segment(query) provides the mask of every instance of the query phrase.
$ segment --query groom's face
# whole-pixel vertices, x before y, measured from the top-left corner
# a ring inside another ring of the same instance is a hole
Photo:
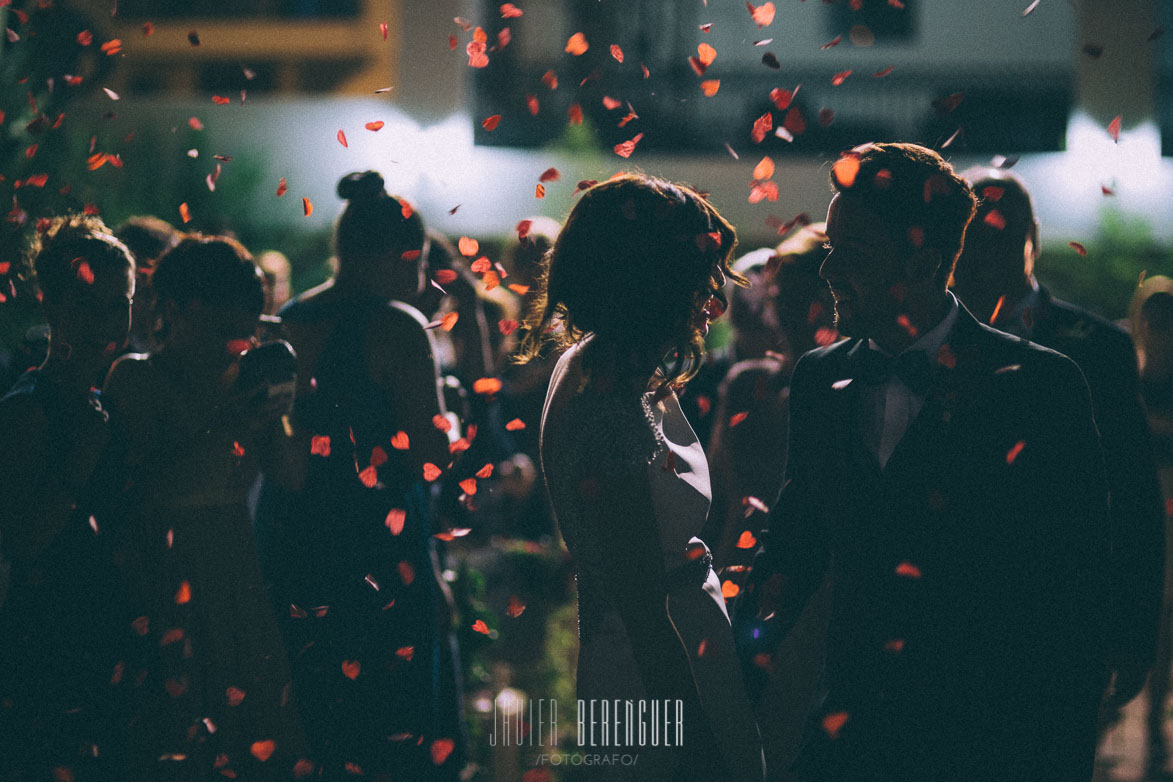
[[[828,254],[820,269],[820,275],[829,285],[835,301],[836,325],[841,334],[852,337],[868,337],[876,335],[877,327],[882,328],[896,321],[906,289],[907,261],[904,253],[893,243],[880,218],[855,199],[844,200],[841,195],[836,195],[830,204],[827,220]]]

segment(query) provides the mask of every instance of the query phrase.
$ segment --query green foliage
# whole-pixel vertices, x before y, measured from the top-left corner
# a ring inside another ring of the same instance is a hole
[[[1154,238],[1151,228],[1143,218],[1123,214],[1116,208],[1103,209],[1097,236],[1086,244],[1087,256],[1082,256],[1070,246],[1045,244],[1036,268],[1036,275],[1055,295],[1113,320],[1124,318],[1142,272],[1152,275],[1169,272],[1173,267],[1173,253]]]
[[[582,123],[577,125],[568,123],[558,138],[549,145],[550,149],[571,154],[586,156],[598,155],[603,146],[599,134],[589,117],[584,117]]]

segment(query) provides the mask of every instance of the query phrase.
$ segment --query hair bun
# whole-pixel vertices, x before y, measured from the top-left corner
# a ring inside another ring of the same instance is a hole
[[[366,171],[348,174],[339,181],[337,188],[337,193],[343,200],[352,201],[371,200],[377,198],[384,193],[384,179],[377,171]]]

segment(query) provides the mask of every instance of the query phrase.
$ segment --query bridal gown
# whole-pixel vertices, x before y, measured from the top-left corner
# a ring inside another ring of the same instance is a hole
[[[565,384],[583,388],[578,346],[562,356],[553,374],[542,420],[542,461],[557,521],[575,565],[578,589],[580,648],[578,662],[577,695],[580,700],[638,700],[647,696],[617,602],[630,598],[614,561],[607,561],[607,530],[597,527],[594,510],[609,498],[592,495],[589,476],[601,469],[623,479],[640,480],[639,470],[647,473],[654,518],[631,518],[631,524],[652,524],[660,545],[664,585],[663,603],[674,633],[688,657],[693,687],[709,726],[709,747],[684,747],[685,767],[671,775],[673,750],[636,747],[639,757],[634,768],[612,770],[606,779],[698,779],[698,756],[710,758],[719,770],[722,758],[731,779],[752,780],[763,777],[763,762],[758,732],[739,672],[728,613],[707,547],[696,535],[705,523],[711,499],[709,472],[703,449],[672,392],[657,401],[652,390],[638,400],[589,390],[555,394]],[[564,428],[555,446],[547,435],[547,421]]]

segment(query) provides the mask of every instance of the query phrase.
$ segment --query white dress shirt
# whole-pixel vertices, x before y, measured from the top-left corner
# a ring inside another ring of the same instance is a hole
[[[887,382],[864,387],[860,395],[860,432],[864,443],[883,468],[923,406],[924,397],[915,393],[894,373]],[[959,302],[951,292],[947,292],[950,300],[950,307],[947,313],[933,329],[925,333],[903,352],[919,351],[926,353],[931,362],[937,363],[939,350],[946,342],[958,318]],[[869,339],[867,348],[888,356],[875,342]]]

